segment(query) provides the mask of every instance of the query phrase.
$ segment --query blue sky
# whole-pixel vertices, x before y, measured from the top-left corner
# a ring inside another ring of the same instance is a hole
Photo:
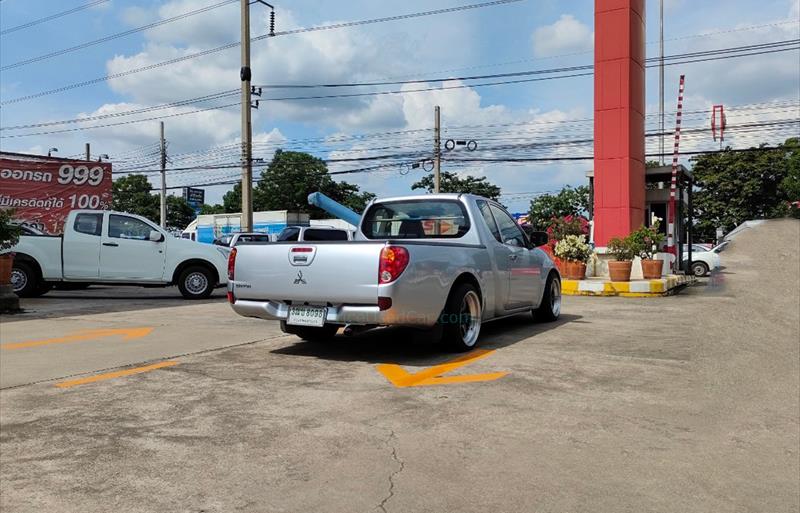
[[[572,66],[592,63],[593,2],[585,1],[528,1],[455,13],[350,28],[283,36],[252,44],[255,84],[302,84],[394,79],[424,79]],[[257,156],[268,158],[277,146],[304,149],[325,158],[341,159],[386,154],[430,151],[434,104],[441,105],[446,137],[476,139],[483,156],[504,156],[503,150],[487,151],[499,145],[591,137],[592,77],[581,77],[520,84],[341,99],[266,102],[253,114]],[[239,40],[238,3],[231,3],[198,15],[70,53],[0,72],[0,98],[4,101],[199,51]],[[6,104],[0,110],[1,127],[122,112],[238,88],[239,49],[235,49],[28,101]],[[673,111],[679,72],[687,75],[685,109],[699,112],[685,121],[689,127],[707,127],[710,104],[725,103],[730,125],[797,116],[800,96],[800,55],[795,51],[666,68],[666,109]],[[665,0],[665,54],[671,54],[800,38],[798,0],[703,2]],[[216,3],[222,0],[129,1],[111,0],[72,15],[0,36],[0,60],[4,66]],[[0,143],[4,151],[41,152],[56,146],[62,156],[81,154],[85,142],[91,142],[94,154],[109,154],[117,169],[154,169],[157,161],[151,154],[159,133],[157,120],[88,130],[12,138],[7,136],[132,120],[236,102],[235,96],[221,100],[99,121],[22,130],[4,129]],[[239,133],[239,111],[236,107],[165,118],[173,168],[234,161]],[[590,161],[555,163],[444,165],[444,169],[488,177],[503,188],[504,202],[514,211],[526,209],[531,194],[583,183]],[[296,0],[287,5],[277,5],[277,30],[409,13],[478,2],[453,0],[396,2]],[[342,177],[380,195],[405,194],[424,171],[417,169],[404,174],[411,159],[397,158],[390,167]],[[89,1],[3,0],[0,4],[0,27],[6,29]],[[177,171],[169,177],[169,185],[187,185],[233,178],[235,169]],[[798,131],[795,124],[786,131],[730,133],[727,142],[736,147],[780,140]],[[647,41],[658,40],[658,1],[648,0]],[[648,114],[657,110],[657,70],[651,67],[647,75]],[[710,131],[688,137],[684,144],[688,149],[714,149]],[[591,155],[591,146],[553,147],[547,155],[564,156]],[[252,36],[266,32],[266,9],[253,6]],[[330,164],[332,172],[373,165],[353,161]],[[207,200],[219,201],[227,186],[208,187]],[[294,89],[266,93],[275,96],[308,95],[311,91]],[[407,89],[441,87],[441,82],[403,87]],[[648,44],[648,56],[657,55],[657,45]],[[357,90],[398,90],[395,86]],[[377,133],[385,135],[363,138],[351,136]],[[777,103],[780,107],[758,107],[765,103]],[[668,129],[675,117],[667,116]]]

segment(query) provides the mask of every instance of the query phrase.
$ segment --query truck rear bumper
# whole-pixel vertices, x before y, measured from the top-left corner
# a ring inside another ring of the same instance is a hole
[[[419,316],[414,313],[403,313],[397,309],[393,308],[381,311],[378,305],[338,305],[327,307],[326,323],[337,324],[396,326],[431,327],[436,324],[437,318],[429,316]],[[247,317],[252,317],[270,320],[280,320],[284,321],[288,318],[289,304],[277,301],[236,300],[231,306],[237,314]]]

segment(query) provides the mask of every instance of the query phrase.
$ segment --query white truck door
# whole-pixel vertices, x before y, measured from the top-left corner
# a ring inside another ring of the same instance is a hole
[[[100,277],[105,280],[128,281],[146,281],[159,282],[163,281],[165,258],[165,241],[156,242],[149,240],[150,232],[156,228],[139,219],[130,216],[119,214],[108,214],[107,230],[103,232],[100,254]]]
[[[490,204],[491,211],[497,222],[503,245],[508,248],[508,257],[510,270],[509,283],[509,292],[507,302],[507,309],[514,309],[531,305],[538,301],[541,293],[540,277],[542,270],[542,262],[536,262],[534,253],[528,248],[527,239],[521,229],[509,214],[494,204]]]
[[[63,261],[63,277],[67,279],[99,279],[101,236],[103,228],[103,213],[77,213],[71,226],[65,226],[62,249]]]

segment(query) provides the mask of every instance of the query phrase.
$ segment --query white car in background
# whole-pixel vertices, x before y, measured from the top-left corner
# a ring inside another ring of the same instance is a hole
[[[719,253],[728,245],[727,241],[709,250],[702,246],[696,244],[692,244],[691,251],[692,264],[689,270],[695,277],[702,277],[719,268],[721,266]],[[683,253],[682,260],[688,263],[689,253],[686,248]]]

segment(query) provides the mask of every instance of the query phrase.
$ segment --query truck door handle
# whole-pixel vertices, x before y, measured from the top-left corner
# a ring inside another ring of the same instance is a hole
[[[508,256],[511,261],[516,261],[518,259],[518,255],[514,254],[512,254]]]
[[[103,246],[113,247],[117,247],[120,245],[117,243],[110,242],[112,243],[107,242],[106,243],[102,243]]]

